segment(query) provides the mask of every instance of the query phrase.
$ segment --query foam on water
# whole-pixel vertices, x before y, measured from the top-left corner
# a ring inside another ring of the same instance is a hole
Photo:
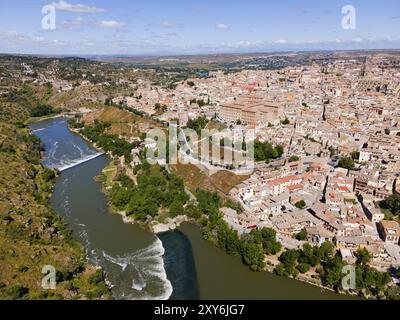
[[[149,246],[140,250],[121,256],[110,255],[104,248],[96,248],[89,229],[78,217],[74,217],[68,193],[71,181],[67,178],[62,183],[61,195],[63,200],[61,207],[62,212],[74,226],[74,230],[81,240],[85,249],[86,255],[90,263],[102,267],[107,275],[107,281],[113,289],[114,296],[118,299],[143,300],[166,300],[171,297],[173,290],[171,282],[168,280],[164,264],[164,258],[165,250],[162,243],[158,238]],[[66,139],[56,134],[60,126],[65,126],[65,121],[54,120],[50,126],[45,128],[38,128],[32,132],[37,133],[39,137],[46,138],[46,158],[44,162],[45,166],[56,169],[62,172],[68,170],[99,157],[104,154],[84,143],[80,144],[76,138]]]
[[[144,290],[145,289],[147,285],[143,278],[140,277],[140,278],[136,280],[136,279],[132,281],[132,289],[137,290],[135,291],[140,291],[140,292]],[[140,274],[139,271],[138,273]]]
[[[115,290],[117,298],[121,299],[123,298],[131,300],[168,300],[172,294],[173,290],[172,283],[168,280],[164,264],[164,260],[163,257],[165,253],[161,240],[157,238],[154,243],[149,246],[130,255],[114,257],[103,252],[103,256],[108,262],[120,267],[121,273],[128,271],[135,277],[132,280],[131,293],[125,288],[119,291]]]
[[[168,300],[171,296],[173,292],[173,287],[167,276],[164,263],[165,250],[160,239],[157,238],[152,244],[147,247],[132,253],[121,256],[114,256],[106,252],[93,247],[86,225],[76,218],[71,219],[75,230],[82,242],[87,256],[90,263],[102,267],[107,274],[107,279],[112,289],[114,296],[118,299],[141,300]],[[71,218],[70,200],[68,196],[65,192],[71,182],[67,179],[62,182],[63,190],[62,192],[63,196],[62,210],[67,217]],[[126,285],[131,282],[130,286]]]
[[[75,167],[92,160],[97,158],[103,155],[105,153],[97,153],[92,155],[91,155],[81,158],[77,160],[62,161],[62,163],[58,166],[54,167],[61,172]]]
[[[46,152],[44,163],[45,166],[61,171],[61,172],[75,167],[92,160],[104,154],[95,149],[78,136],[71,134],[65,124],[66,124],[65,119],[55,119],[46,127],[33,128],[35,129],[31,131],[40,138],[44,139]],[[69,137],[65,135],[69,133]]]

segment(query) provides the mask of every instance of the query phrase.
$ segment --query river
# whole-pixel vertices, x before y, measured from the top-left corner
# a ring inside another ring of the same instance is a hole
[[[43,141],[45,148],[44,166],[62,171],[56,182],[55,190],[51,200],[52,208],[67,221],[75,236],[84,246],[88,261],[103,268],[113,286],[112,292],[115,299],[129,299],[133,300],[160,299],[186,300],[209,299],[340,299],[344,297],[292,279],[281,278],[269,273],[255,273],[241,263],[240,259],[226,254],[202,238],[200,230],[194,226],[186,224],[176,231],[163,234],[158,237],[134,225],[125,224],[119,215],[112,214],[108,208],[106,196],[101,191],[101,184],[94,180],[111,159],[100,153],[79,136],[69,131],[64,117],[44,121],[30,125],[32,132]]]

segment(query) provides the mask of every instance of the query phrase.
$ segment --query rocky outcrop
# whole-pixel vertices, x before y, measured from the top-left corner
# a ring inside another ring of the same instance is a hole
[[[188,222],[189,220],[187,216],[183,215],[184,216],[179,216],[173,219],[169,218],[166,221],[166,223],[153,223],[150,225],[150,229],[154,234],[158,234],[170,231],[179,228],[182,223],[184,222]]]

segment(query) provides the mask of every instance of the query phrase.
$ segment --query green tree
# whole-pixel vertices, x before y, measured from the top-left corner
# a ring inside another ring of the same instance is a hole
[[[207,118],[205,117],[200,117],[196,119],[193,120],[191,119],[190,118],[187,124],[187,127],[196,131],[198,135],[200,135],[202,130],[207,126],[208,122]]]
[[[387,288],[385,292],[385,295],[388,300],[391,300],[396,301],[400,300],[400,287],[398,286],[392,286],[388,288]]]
[[[280,264],[279,265],[275,267],[274,272],[277,275],[282,277],[286,277],[290,276],[286,270],[284,265],[282,263]]]
[[[279,146],[275,146],[277,147],[275,148],[278,155],[277,158],[279,158],[283,156],[284,152],[284,147],[281,145],[277,145]]]
[[[276,232],[274,229],[270,228],[264,228],[262,229],[261,230],[262,242],[265,254],[270,255],[274,255],[280,252],[282,248],[282,246],[276,239]]]
[[[359,160],[360,156],[360,152],[356,151],[353,151],[351,155],[352,159],[356,161]]]
[[[144,221],[146,220],[148,216],[155,217],[158,213],[158,206],[156,202],[151,198],[142,195],[137,192],[135,192],[127,206],[127,215],[131,215],[137,219]]]
[[[20,285],[11,285],[9,286],[5,286],[0,288],[0,299],[3,300],[18,300],[23,298],[29,293],[29,289],[24,287]]]
[[[195,205],[194,204],[190,204],[186,207],[185,212],[185,214],[189,217],[197,220],[201,218],[202,214],[202,213],[199,208]]]
[[[213,193],[205,190],[199,189],[196,192],[196,196],[198,204],[198,206],[202,213],[206,214],[206,215],[211,213],[212,212],[218,211],[221,206],[222,202],[220,198],[217,193]]]
[[[279,157],[278,151],[271,145],[273,144],[268,143],[264,145],[264,153],[266,160],[275,159]]]
[[[293,274],[296,266],[297,260],[300,256],[299,252],[296,250],[288,250],[284,252],[283,252],[281,256],[279,257],[279,261],[284,265],[285,269],[289,274]]]
[[[380,201],[380,206],[385,209],[390,210],[391,213],[395,215],[399,215],[400,213],[400,196],[399,194],[396,194],[389,196],[387,199],[381,202]]]
[[[295,205],[296,208],[300,209],[304,209],[308,206],[307,205],[304,200],[300,200],[302,201],[297,202]]]
[[[124,210],[126,206],[129,202],[131,197],[130,190],[123,188],[116,184],[117,185],[114,185],[110,193],[111,201],[113,205],[117,208],[121,210]]]
[[[339,256],[335,256],[328,259],[324,264],[324,271],[322,279],[324,284],[336,288],[340,287],[342,278],[342,272],[344,265],[344,264],[342,260]]]
[[[378,270],[369,267],[365,265],[358,265],[356,268],[356,281],[357,289],[367,289],[375,295],[378,295],[391,281],[391,277],[389,273],[385,272],[379,272]]]
[[[303,274],[308,272],[311,268],[311,266],[309,264],[305,263],[300,263],[297,267],[298,271]]]
[[[354,170],[355,166],[355,163],[353,159],[351,158],[346,157],[342,157],[339,161],[338,166],[345,169],[350,170]]]
[[[320,263],[321,259],[321,254],[319,248],[320,247],[312,247],[309,243],[305,243],[302,250],[299,251],[300,255],[299,260],[298,258],[299,263],[305,263],[310,265],[313,267],[317,266]]]
[[[300,160],[300,158],[298,156],[294,155],[289,158],[289,163],[294,162],[296,162]]]
[[[240,253],[241,251],[241,243],[239,239],[238,234],[236,231],[230,229],[228,225],[224,222],[220,221],[218,228],[218,241],[219,247],[225,250],[228,254],[232,255],[236,255]]]
[[[113,99],[110,97],[109,97],[105,99],[105,103],[103,103],[107,106],[109,106],[113,105]]]
[[[284,150],[283,146],[277,145],[279,146],[274,147],[271,143],[263,142],[258,141],[260,140],[255,140],[254,143],[254,156],[256,161],[267,161],[279,158],[284,154]]]
[[[250,234],[251,238],[254,243],[260,244],[263,246],[264,252],[267,255],[274,255],[280,252],[282,247],[282,245],[277,241],[276,240],[276,232],[274,229],[268,228],[264,228],[260,230],[253,230]]]
[[[177,216],[185,214],[184,213],[183,203],[178,200],[174,200],[170,206],[169,208],[170,216],[173,218],[177,217]]]
[[[335,246],[334,245],[334,244],[328,241],[325,241],[319,248],[319,254],[321,259],[323,260],[327,260],[333,256]]]
[[[372,257],[368,250],[365,248],[361,248],[363,249],[358,249],[356,253],[357,260],[357,264],[364,265],[366,265],[371,261]]]
[[[307,230],[303,230],[301,231],[297,234],[295,238],[300,241],[305,241],[306,239],[307,241],[308,235],[306,231]]]
[[[43,170],[42,177],[45,182],[49,182],[53,180],[56,176],[55,172],[53,172],[55,171],[47,168],[44,168]]]
[[[53,108],[53,107],[44,103],[38,103],[36,107],[31,110],[30,115],[32,117],[42,117],[52,115],[56,113],[56,112]]]
[[[248,265],[254,271],[263,271],[265,267],[264,255],[264,251],[263,250],[262,245],[248,242],[244,244],[243,253],[243,260],[247,266]]]
[[[330,156],[331,158],[337,155],[337,151],[334,147],[330,146],[328,149],[330,153]]]

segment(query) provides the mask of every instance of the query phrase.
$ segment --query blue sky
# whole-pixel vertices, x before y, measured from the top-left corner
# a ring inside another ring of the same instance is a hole
[[[400,0],[382,0],[378,1],[354,0],[305,1],[293,0],[246,0],[242,1],[230,0],[148,0],[142,1],[112,0],[2,0],[0,6],[0,52],[8,53],[59,54],[77,54],[81,55],[96,54],[184,54],[238,52],[253,52],[293,50],[338,49],[400,48]],[[56,30],[46,30],[42,29],[42,7],[49,4],[53,5],[56,10]],[[356,10],[356,29],[346,30],[342,28],[342,8],[346,5],[352,5]]]

